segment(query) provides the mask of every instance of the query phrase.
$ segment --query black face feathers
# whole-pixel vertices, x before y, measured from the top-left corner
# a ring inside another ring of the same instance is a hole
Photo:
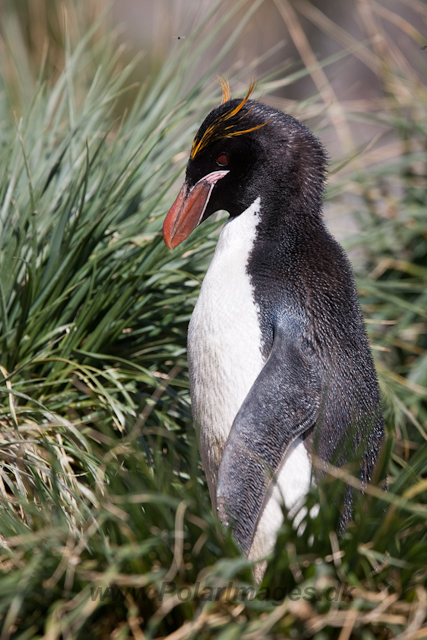
[[[212,111],[202,124],[195,138],[187,168],[186,181],[190,188],[205,175],[220,168],[229,168],[229,175],[216,185],[203,219],[218,209],[224,209],[234,216],[238,215],[248,207],[262,191],[274,207],[277,202],[286,199],[295,215],[302,215],[304,210],[320,214],[327,162],[326,153],[320,141],[302,123],[290,116],[261,103],[248,99],[249,93],[243,100],[229,100]],[[217,161],[225,155],[228,161],[226,166]]]

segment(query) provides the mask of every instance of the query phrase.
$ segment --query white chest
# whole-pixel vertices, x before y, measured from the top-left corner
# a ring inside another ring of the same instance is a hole
[[[212,501],[214,505],[218,470],[223,448],[236,415],[264,364],[261,352],[261,334],[258,317],[258,311],[246,267],[256,234],[256,228],[259,221],[260,199],[258,198],[251,206],[237,218],[229,220],[222,230],[213,259],[204,280],[198,300],[190,322],[188,334],[188,349],[193,417],[199,433],[200,451],[208,481]]]
[[[190,376],[193,417],[199,436],[200,452],[209,487],[213,508],[216,509],[216,490],[218,471],[224,446],[237,413],[266,362],[261,353],[261,335],[257,306],[254,299],[254,293],[247,270],[248,259],[254,243],[260,212],[260,198],[238,217],[227,222],[221,233],[213,259],[204,280],[199,297],[190,322],[188,333],[188,357]],[[311,483],[311,462],[303,442],[299,437],[290,447],[282,461],[272,493],[264,507],[249,555],[250,559],[258,559],[270,552],[274,545],[277,531],[283,520],[281,503],[296,514]],[[260,563],[255,570],[256,579],[261,580],[266,563]]]

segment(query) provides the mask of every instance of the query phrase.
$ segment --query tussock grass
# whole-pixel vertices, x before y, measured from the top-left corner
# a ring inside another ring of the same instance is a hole
[[[356,504],[354,523],[339,542],[334,532],[346,483],[358,485],[350,470],[331,470],[323,486],[309,494],[307,507],[319,501],[322,507],[316,519],[307,518],[305,533],[297,538],[290,524],[285,523],[261,590],[254,591],[250,565],[213,518],[191,421],[186,364],[186,327],[214,244],[218,222],[204,225],[171,254],[164,246],[159,231],[197,125],[220,93],[207,79],[238,38],[242,23],[199,83],[188,83],[208,35],[203,25],[141,90],[129,113],[117,118],[117,102],[126,90],[133,65],[124,66],[111,38],[100,37],[96,24],[78,43],[66,44],[63,72],[41,71],[28,99],[16,90],[22,79],[22,65],[12,69],[1,62],[0,129],[0,328],[0,616],[3,638],[248,638],[422,638],[426,624],[427,366],[426,308],[427,248],[425,113],[427,87],[400,68],[395,55],[378,69],[385,95],[380,108],[340,112],[349,120],[360,117],[380,122],[392,142],[344,160],[330,182],[328,198],[350,209],[358,221],[358,232],[346,244],[364,251],[357,273],[359,290],[380,377],[389,434],[378,476],[388,475],[388,493],[373,485]],[[359,51],[371,67],[388,55],[373,42]],[[310,111],[328,116],[330,90],[311,101]],[[282,17],[292,21],[295,38],[301,37],[295,14],[282,2]],[[328,29],[332,26],[303,2],[303,11]],[[208,32],[211,40],[230,17],[226,14]],[[309,64],[311,53],[303,39],[300,44]],[[246,21],[259,4],[249,5]],[[24,44],[16,59],[25,60]]]

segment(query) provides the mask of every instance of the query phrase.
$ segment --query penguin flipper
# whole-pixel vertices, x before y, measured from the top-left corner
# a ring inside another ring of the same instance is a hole
[[[243,403],[234,421],[224,449],[219,469],[217,492],[217,508],[220,519],[227,526],[231,524],[234,536],[245,553],[249,552],[271,481],[278,471],[284,455],[294,440],[315,424],[321,401],[321,390],[320,377],[312,359],[303,352],[301,346],[302,332],[293,330],[287,331],[285,327],[277,327],[270,356]]]

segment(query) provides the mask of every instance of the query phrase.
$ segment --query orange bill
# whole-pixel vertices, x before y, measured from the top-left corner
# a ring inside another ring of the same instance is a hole
[[[218,180],[225,176],[229,172],[224,170],[210,173],[197,182],[192,189],[188,189],[186,182],[182,187],[174,203],[168,213],[164,221],[163,228],[163,235],[164,241],[168,248],[173,249],[186,239],[201,222],[213,189]]]

